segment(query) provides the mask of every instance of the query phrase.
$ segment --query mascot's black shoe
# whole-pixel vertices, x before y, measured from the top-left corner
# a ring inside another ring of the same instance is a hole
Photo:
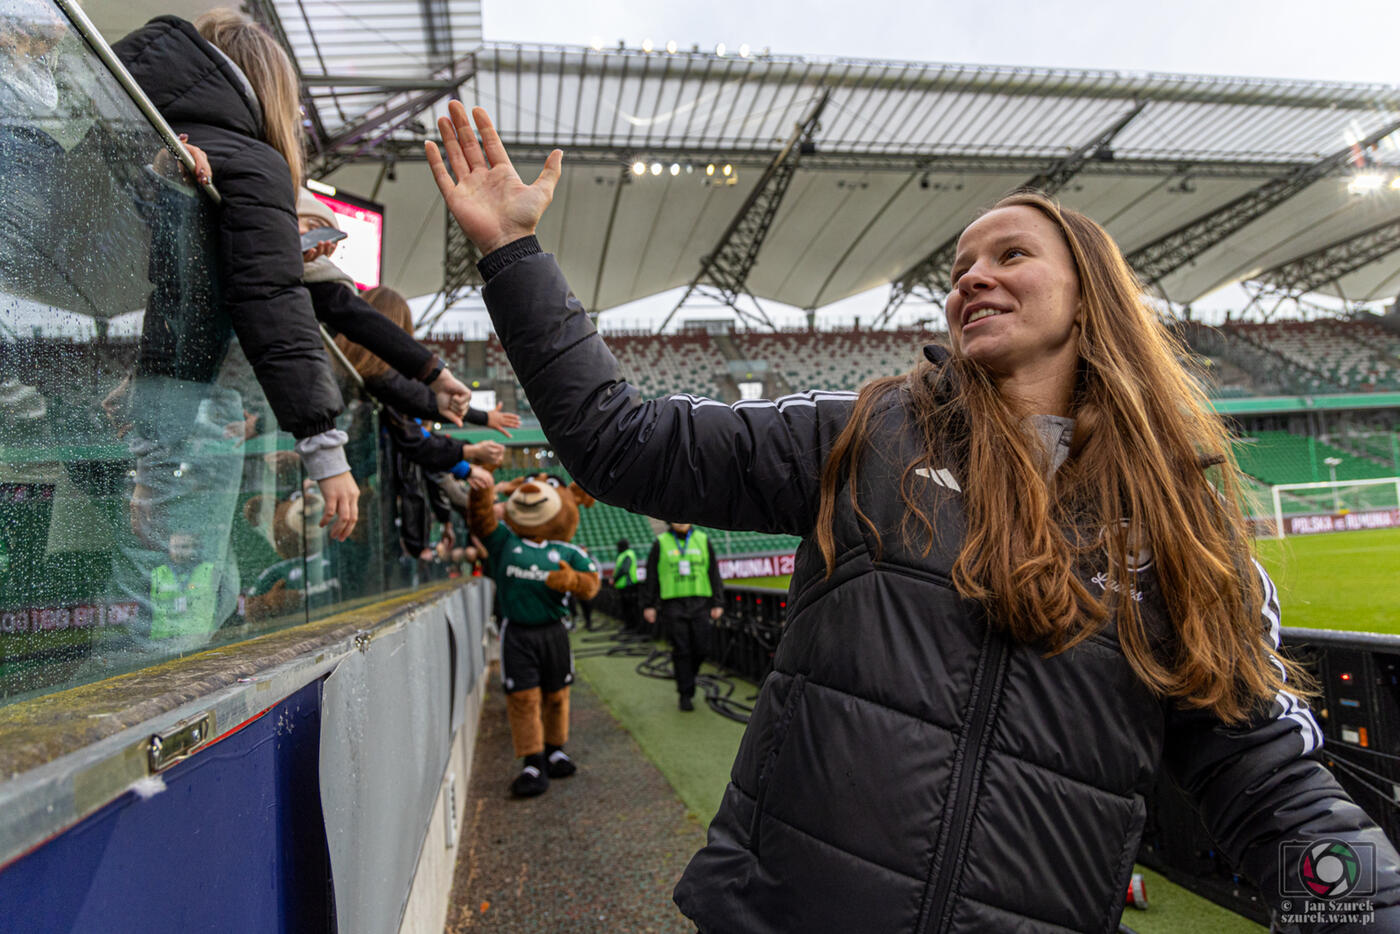
[[[545,756],[541,753],[525,757],[525,765],[521,772],[512,782],[510,788],[511,794],[517,797],[532,797],[544,793],[549,787],[549,777],[545,772]]]
[[[561,747],[553,746],[547,746],[547,762],[546,771],[549,778],[556,779],[564,778],[574,775],[577,771],[577,766]]]

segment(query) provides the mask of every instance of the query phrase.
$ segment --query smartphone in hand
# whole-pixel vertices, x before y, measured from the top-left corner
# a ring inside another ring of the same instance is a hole
[[[301,234],[301,250],[304,252],[315,248],[319,243],[327,241],[332,242],[337,242],[346,238],[349,234],[331,227],[320,227]]]

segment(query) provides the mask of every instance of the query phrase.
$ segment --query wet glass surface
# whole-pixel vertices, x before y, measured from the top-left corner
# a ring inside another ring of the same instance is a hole
[[[38,0],[0,0],[0,704],[130,671],[190,652],[306,622],[379,595],[396,582],[386,572],[383,509],[375,505],[379,457],[374,410],[342,379],[347,408],[338,425],[351,435],[347,452],[362,492],[361,523],[348,542],[333,542],[319,524],[323,505],[316,484],[306,478],[290,436],[280,431],[221,305],[214,203],[188,180],[174,155],[78,32],[55,7]]]

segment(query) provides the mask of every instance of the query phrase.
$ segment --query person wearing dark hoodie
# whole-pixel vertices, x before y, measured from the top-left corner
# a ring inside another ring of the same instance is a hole
[[[290,60],[269,34],[239,14],[221,9],[204,14],[193,24],[174,16],[159,16],[113,45],[114,51],[165,119],[207,155],[222,200],[217,209],[218,252],[224,309],[281,428],[293,435],[308,476],[319,484],[325,503],[324,525],[335,521],[331,536],[344,541],[358,520],[358,492],[343,449],[348,436],[334,424],[343,406],[307,293],[301,282],[303,263],[295,211],[295,194],[303,169],[296,76]]]
[[[366,383],[366,388],[381,401],[423,418],[449,421],[461,427],[464,415],[477,424],[487,424],[487,414],[476,410],[468,411],[469,389],[456,379],[439,356],[413,338],[411,326],[404,328],[363,299],[352,277],[332,261],[335,243],[324,242],[304,254],[303,282],[309,293],[316,318],[335,336],[370,349],[387,365],[376,383]],[[325,227],[340,229],[333,211],[306,188],[299,189],[297,199],[299,233]]]

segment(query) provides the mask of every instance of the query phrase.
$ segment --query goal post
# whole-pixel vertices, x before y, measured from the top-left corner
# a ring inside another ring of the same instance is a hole
[[[1400,477],[1280,484],[1269,487],[1272,503],[1273,535],[1268,537],[1282,538],[1286,535],[1400,526]]]

